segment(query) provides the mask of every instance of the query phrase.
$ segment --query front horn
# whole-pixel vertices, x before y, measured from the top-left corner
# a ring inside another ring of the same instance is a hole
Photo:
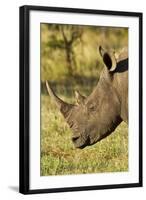
[[[50,96],[54,101],[56,105],[64,116],[64,117],[68,117],[67,116],[70,110],[73,106],[72,104],[69,104],[60,99],[54,92],[53,90],[47,81],[46,82],[46,87],[48,92]]]

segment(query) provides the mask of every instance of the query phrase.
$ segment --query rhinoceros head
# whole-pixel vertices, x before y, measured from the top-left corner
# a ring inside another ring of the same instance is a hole
[[[101,73],[99,81],[97,85],[92,92],[88,97],[82,96],[79,92],[75,92],[76,101],[76,105],[69,104],[60,99],[54,92],[47,81],[46,84],[48,92],[58,107],[72,131],[72,140],[76,148],[81,148],[91,145],[99,141],[107,136],[112,133],[122,120],[120,116],[120,110],[121,108],[119,99],[117,93],[113,87],[112,83],[115,69],[116,70],[117,63],[115,58],[114,53],[109,52],[105,51],[102,47],[99,47],[99,51],[105,65],[103,70]]]

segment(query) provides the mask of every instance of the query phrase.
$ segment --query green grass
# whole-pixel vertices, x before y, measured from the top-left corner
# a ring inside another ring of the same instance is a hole
[[[128,135],[127,131],[128,127],[124,122],[116,129],[116,131],[109,136],[98,143],[94,145],[81,150],[80,149],[76,149],[71,141],[71,132],[69,128],[64,119],[50,99],[49,95],[41,95],[41,106],[42,104],[41,111],[41,175],[44,176],[50,175],[73,174],[93,173],[106,172],[113,172],[128,171]]]

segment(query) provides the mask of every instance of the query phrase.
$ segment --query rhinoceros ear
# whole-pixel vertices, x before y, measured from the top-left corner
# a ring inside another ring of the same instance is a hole
[[[79,104],[84,104],[85,99],[86,97],[82,95],[77,91],[75,91],[75,96],[76,102],[79,106]]]
[[[105,51],[101,46],[99,48],[99,52],[102,58],[104,63],[108,69],[108,70],[112,72],[113,71],[116,69],[117,63],[114,52],[109,52]]]

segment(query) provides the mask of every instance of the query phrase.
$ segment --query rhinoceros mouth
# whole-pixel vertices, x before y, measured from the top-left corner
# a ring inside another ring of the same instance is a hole
[[[81,149],[85,148],[86,146],[90,145],[90,139],[88,136],[86,139],[81,137],[82,136],[75,136],[77,137],[72,137],[72,141],[75,147]]]

